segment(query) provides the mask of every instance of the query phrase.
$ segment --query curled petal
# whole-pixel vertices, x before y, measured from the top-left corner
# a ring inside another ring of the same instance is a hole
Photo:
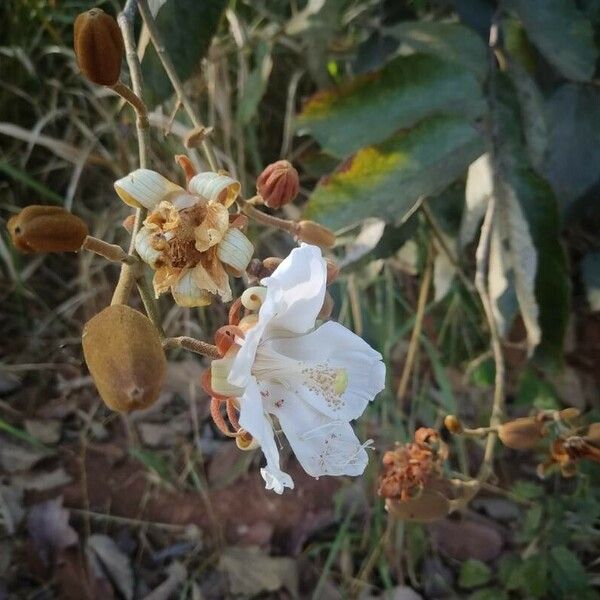
[[[192,270],[188,270],[171,288],[172,295],[175,301],[179,306],[188,307],[208,306],[212,301],[212,296],[207,290],[203,289],[197,284]]]
[[[202,196],[208,200],[221,202],[227,209],[236,200],[241,188],[240,183],[227,175],[208,171],[196,175],[189,181],[188,188],[191,192]]]
[[[136,251],[142,260],[148,264],[154,269],[158,268],[162,257],[162,252],[156,250],[152,244],[153,238],[157,237],[151,230],[146,227],[142,227],[137,234],[135,240],[135,247]]]
[[[210,202],[207,207],[205,217],[201,224],[195,229],[195,247],[199,252],[204,252],[221,241],[229,227],[229,215],[227,209],[221,204],[214,202]]]
[[[245,235],[239,229],[233,228],[229,228],[219,244],[217,251],[218,258],[225,264],[229,265],[236,273],[240,275],[244,272],[250,261],[254,252],[254,248],[252,244]]]
[[[183,188],[169,180],[157,172],[147,169],[137,169],[114,183],[115,190],[121,199],[127,204],[133,207],[138,208],[142,206],[149,210],[153,210],[161,201],[167,199],[171,194],[184,193]]]
[[[207,260],[204,264],[200,263],[192,269],[193,276],[197,285],[201,288],[206,290],[211,293],[220,296],[223,302],[227,302],[232,299],[232,295],[228,276],[222,265],[216,256],[211,259]]]
[[[153,280],[153,285],[156,298],[157,298],[162,294],[166,292],[179,281],[183,274],[182,270],[166,266],[158,268],[155,272]]]

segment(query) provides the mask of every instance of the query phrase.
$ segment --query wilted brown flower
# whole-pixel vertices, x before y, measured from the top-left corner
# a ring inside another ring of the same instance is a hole
[[[90,372],[102,399],[113,410],[126,413],[151,406],[157,399],[163,382],[166,369],[166,360],[159,335],[153,324],[146,316],[126,305],[110,305],[85,324],[82,339],[84,356]]]
[[[143,206],[150,211],[135,239],[135,248],[140,257],[155,270],[154,289],[157,296],[170,290],[177,304],[190,307],[209,305],[214,295],[219,295],[224,302],[232,299],[228,275],[241,276],[253,255],[253,246],[239,228],[246,223],[245,218],[230,216],[228,209],[239,194],[240,184],[225,174],[206,172],[191,177],[186,190],[152,170],[138,169],[115,183],[115,189],[124,202],[133,206]]]
[[[74,252],[80,249],[88,233],[88,227],[81,219],[62,208],[55,206],[32,205],[25,208],[9,219],[7,227],[16,248],[25,253],[46,252]]]
[[[91,81],[97,84],[108,86],[113,86],[119,79],[122,61],[125,51],[122,35],[116,20],[99,8],[94,8],[78,15],[74,24],[74,48],[77,62],[82,73]]]
[[[299,190],[299,179],[297,170],[286,160],[280,160],[269,165],[262,171],[257,180],[257,193],[262,197],[264,204],[273,209],[278,209],[295,199]]]

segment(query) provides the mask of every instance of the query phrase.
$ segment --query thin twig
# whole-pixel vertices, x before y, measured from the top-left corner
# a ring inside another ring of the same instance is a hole
[[[131,265],[137,264],[140,261],[134,256],[129,254],[120,246],[115,244],[111,244],[93,236],[88,235],[85,239],[81,248],[99,255],[112,262],[122,262]]]
[[[138,8],[160,60],[177,96],[177,102],[181,104],[189,116],[195,128],[204,127],[198,115],[185,92],[181,80],[167,51],[161,35],[157,27],[147,2],[147,0],[137,0]],[[205,139],[202,142],[202,149],[211,170],[218,171],[218,163],[209,140]]]
[[[406,360],[396,395],[397,402],[399,407],[403,401],[407,391],[410,376],[415,359],[421,333],[427,300],[432,281],[433,267],[433,249],[431,243],[429,247],[426,267],[420,289],[415,317],[415,324],[412,333],[407,354]]]
[[[285,231],[294,236],[297,232],[297,224],[296,222],[269,215],[255,208],[251,203],[252,199],[248,200],[237,200],[241,208],[242,212],[255,221],[267,226],[274,227]]]

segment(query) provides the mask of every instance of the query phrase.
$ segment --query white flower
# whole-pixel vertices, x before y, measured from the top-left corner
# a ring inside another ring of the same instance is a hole
[[[292,478],[280,469],[278,452],[271,415],[275,416],[303,468],[310,476],[335,475],[361,475],[369,461],[365,448],[370,442],[361,445],[349,422],[359,417],[373,398],[384,388],[385,370],[381,355],[359,337],[338,323],[328,322],[315,329],[315,322],[324,300],[326,284],[326,263],[318,246],[304,245],[293,250],[270,277],[263,280],[266,290],[256,325],[247,332],[236,357],[222,360],[230,369],[223,391],[228,395],[236,391],[239,398],[240,424],[260,445],[268,462],[261,472],[267,488],[282,494],[284,487],[294,488]],[[216,382],[213,376],[213,387],[217,393]]]

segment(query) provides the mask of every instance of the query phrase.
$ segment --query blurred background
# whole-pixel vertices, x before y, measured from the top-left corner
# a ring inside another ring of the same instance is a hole
[[[441,424],[449,412],[474,427],[489,424],[495,372],[488,325],[474,283],[480,222],[492,192],[501,207],[490,254],[488,286],[503,339],[508,419],[546,409],[578,408],[582,425],[600,420],[600,85],[599,75],[600,3],[596,0],[297,0],[155,0],[150,4],[187,93],[208,127],[221,165],[241,181],[244,197],[254,195],[256,177],[269,162],[286,157],[301,171],[301,197],[283,216],[305,215],[337,231],[339,241],[330,254],[342,268],[340,277],[330,289],[336,301],[333,316],[381,351],[388,367],[388,385],[355,426],[360,438],[376,440],[364,478],[308,478],[287,449],[282,452],[297,489],[279,496],[263,489],[260,452],[242,453],[213,426],[199,378],[207,364],[183,350],[170,351],[167,381],[157,405],[124,419],[103,406],[83,360],[80,337],[83,324],[109,303],[119,268],[92,254],[20,255],[10,244],[5,221],[27,204],[60,204],[85,219],[93,236],[126,246],[129,238],[121,223],[130,211],[114,193],[113,182],[138,166],[134,115],[112,92],[81,77],[73,55],[73,21],[79,12],[98,6],[115,16],[122,7],[117,1],[3,0],[0,13],[0,598],[190,598],[484,598],[600,598],[600,480],[597,464],[582,461],[575,477],[537,477],[536,468],[548,451],[496,448],[495,475],[465,510],[430,524],[389,520],[377,492],[382,454],[422,426],[438,428],[450,446],[449,470],[474,477],[483,457],[482,441],[451,437]],[[197,168],[207,169],[201,155],[182,146],[192,124],[179,106],[139,17],[136,21],[151,125],[150,167],[182,183],[173,155],[187,152]],[[160,300],[166,333],[209,340],[226,319],[226,305],[184,310],[165,297]],[[259,258],[287,255],[294,242],[279,231],[249,228]]]

